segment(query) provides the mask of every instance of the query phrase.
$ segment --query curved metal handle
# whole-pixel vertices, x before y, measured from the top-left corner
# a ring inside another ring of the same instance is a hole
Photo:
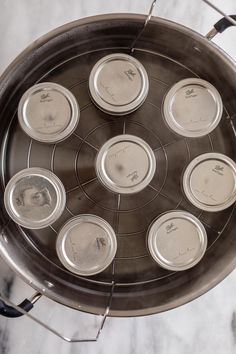
[[[14,304],[14,303],[0,293],[0,309],[3,302],[4,308],[11,311],[14,310],[21,315],[25,315],[37,324],[44,328],[59,338],[67,342],[72,343],[91,342],[95,342],[98,340],[103,328],[110,310],[112,299],[113,294],[115,286],[115,284],[112,280],[111,286],[111,290],[108,301],[107,306],[103,314],[101,315],[102,319],[99,326],[95,337],[91,338],[69,338],[55,329],[45,323],[39,319],[30,314],[26,309],[20,306],[26,301],[33,305],[43,294],[37,293],[29,300],[24,300],[19,306]],[[18,316],[5,316],[8,317],[20,317]]]
[[[151,19],[153,11],[157,2],[157,0],[152,0],[149,10],[148,15],[147,13],[146,19],[144,23],[143,27],[138,33],[136,37],[133,41],[130,48],[131,54],[134,52],[135,48],[135,46],[137,42],[143,33],[147,25]]]
[[[210,7],[220,14],[221,15],[227,19],[228,19],[228,21],[234,25],[236,25],[236,21],[231,17],[228,15],[218,7],[214,4],[208,0],[201,0],[204,2]]]
[[[226,29],[231,26],[236,26],[236,15],[229,16],[227,14],[214,4],[212,3],[208,0],[201,0],[217,12],[223,16],[223,18],[216,23],[213,28],[213,29],[210,30],[205,37],[209,40],[213,39],[214,38],[216,34],[221,33]]]
[[[7,304],[2,300],[0,300],[0,315],[10,318],[17,318],[22,316],[26,313],[24,312],[28,312],[34,307],[34,303],[42,296],[40,293],[36,293],[31,299],[26,299],[20,303],[17,307],[23,310],[22,312],[16,308]]]
[[[214,38],[218,33],[222,33],[223,32],[228,28],[232,26],[234,26],[234,24],[225,17],[224,17],[218,21],[211,30],[207,33],[206,38],[210,40]],[[229,17],[236,21],[236,15],[232,15]]]

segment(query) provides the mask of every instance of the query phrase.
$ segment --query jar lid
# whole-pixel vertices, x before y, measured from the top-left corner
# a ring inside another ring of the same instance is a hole
[[[102,147],[98,153],[96,160],[96,172],[99,179],[104,185],[106,187],[110,190],[117,193],[126,194],[136,193],[144,189],[151,181],[154,175],[156,168],[156,161],[154,153],[150,146],[142,139],[132,135],[124,134],[115,137],[107,141]]]
[[[220,121],[223,110],[223,105],[221,97],[219,93],[213,85],[206,81],[198,78],[188,78],[180,81],[173,86],[167,94],[164,101],[164,116],[168,125],[172,130],[180,135],[187,137],[200,137],[208,134],[216,128]]]
[[[86,276],[94,275],[101,272],[109,266],[115,256],[117,248],[117,242],[115,233],[110,224],[103,219],[95,215],[81,214],[71,219],[63,226],[58,235],[56,246],[57,254],[62,264],[70,271],[79,275]]]
[[[188,212],[177,210],[179,211],[170,211],[159,216],[151,225],[148,232],[148,248],[152,257],[161,267],[174,271],[181,271],[186,270],[196,265],[201,259],[206,251],[207,243],[207,236],[205,228],[197,218]]]
[[[89,81],[89,88],[91,96],[95,104],[102,110],[107,113],[115,115],[122,115],[130,113],[140,107],[146,98],[149,88],[148,76],[144,67],[138,60],[131,56],[121,53],[117,53],[108,55],[99,60],[94,66],[90,74]]]
[[[11,178],[6,187],[4,195],[4,201],[6,210],[11,218],[18,224],[26,228],[33,229],[40,229],[48,226],[55,222],[61,215],[65,207],[66,199],[66,195],[64,187],[62,183],[56,175],[50,171],[42,168],[28,168],[19,172]]]
[[[212,212],[226,209],[236,201],[236,163],[227,156],[217,153],[206,153],[195,158],[188,166],[185,171],[183,178],[183,185],[184,191],[187,197],[192,204],[203,210]]]
[[[31,138],[44,143],[54,143],[62,141],[71,135],[77,126],[79,119],[79,109],[77,101],[72,93],[64,87],[58,84],[50,82],[43,82],[33,86],[26,91],[19,102],[18,111],[18,115],[19,123],[26,134],[30,136]]]

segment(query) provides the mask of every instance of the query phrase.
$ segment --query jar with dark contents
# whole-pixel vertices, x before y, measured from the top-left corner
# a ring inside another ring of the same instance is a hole
[[[21,171],[14,175],[8,183],[5,190],[4,197],[5,207],[10,217],[18,224],[26,228],[33,229],[38,229],[46,227],[50,225],[58,219],[64,210],[66,201],[66,193],[63,184],[55,174],[48,170],[40,168],[29,168]]]

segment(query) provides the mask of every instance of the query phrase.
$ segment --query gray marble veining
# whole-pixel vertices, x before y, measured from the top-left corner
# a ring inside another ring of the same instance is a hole
[[[26,317],[21,319],[9,320],[0,317],[0,354],[44,354],[48,353],[67,354],[104,354],[109,353],[144,354],[232,354],[236,352],[236,272],[234,272],[214,289],[195,301],[174,310],[162,314],[141,318],[119,319],[108,319],[98,342],[71,345],[60,340]],[[111,12],[126,12],[147,13],[151,1],[136,0],[122,0],[115,2],[104,0],[39,0],[0,0],[0,29],[1,33],[0,46],[0,72],[2,72],[15,56],[34,40],[52,29],[65,23],[82,17]],[[76,312],[58,305],[43,297],[36,305],[32,314],[69,336],[94,336],[97,327],[101,318]],[[153,14],[178,22],[195,30],[204,35],[221,16],[200,0],[159,0]],[[4,263],[0,260],[0,291],[16,302],[31,295],[33,291],[18,278],[13,273]],[[216,37],[215,42],[236,60],[236,32],[236,28],[231,28],[223,34]],[[221,7],[229,14],[236,13],[236,0],[215,0],[214,3]]]
[[[60,354],[99,353],[104,354],[109,353],[140,354],[144,353],[150,354],[157,353],[164,354],[168,353],[183,354],[195,353],[220,354],[234,354],[236,349],[235,340],[235,318],[236,304],[235,300],[236,282],[236,273],[234,272],[213,290],[193,302],[171,311],[162,314],[139,318],[122,319],[108,318],[102,333],[97,343],[85,343],[69,345],[56,338],[38,325],[34,325],[27,317],[17,320],[0,321],[0,342],[6,353],[11,354],[19,353],[32,354],[56,353]],[[95,316],[79,313],[56,304],[44,298],[37,303],[32,314],[58,330],[68,336],[94,336],[97,327],[101,319]],[[15,301],[26,295],[23,283],[18,279],[13,286],[15,295],[13,297]]]

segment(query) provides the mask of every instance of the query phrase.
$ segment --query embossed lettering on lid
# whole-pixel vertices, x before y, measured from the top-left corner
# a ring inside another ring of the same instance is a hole
[[[190,78],[182,80],[174,85],[167,94],[164,101],[164,116],[169,127],[178,134],[188,137],[200,137],[209,134],[218,125],[222,115],[223,107],[221,96],[214,86],[204,80],[196,78]]]
[[[180,271],[188,269],[196,265],[202,258],[205,252],[207,244],[207,235],[205,229],[199,220],[191,214],[180,210],[170,211],[159,216],[151,225],[148,232],[147,244],[152,257],[158,264],[164,268],[175,271]]]
[[[49,82],[44,82],[33,86],[25,92],[20,101],[18,108],[18,116],[19,122],[23,130],[32,138],[41,142],[50,143],[60,142],[70,136],[77,126],[79,119],[79,109],[77,101],[71,92],[61,85]]]
[[[107,141],[102,147],[97,155],[96,164],[96,170],[99,180],[109,189],[117,193],[128,194],[139,192],[147,186],[151,181],[154,175],[156,168],[156,161],[154,153],[148,144],[142,139],[132,135],[124,134],[115,137]]]
[[[183,187],[186,195],[192,204],[203,210],[210,211],[218,211],[226,209],[236,201],[236,165],[234,161],[227,156],[217,153],[206,153],[195,158],[187,167],[183,178]]]
[[[103,219],[95,215],[85,214],[81,214],[71,219],[63,226],[58,235],[56,246],[58,256],[62,264],[69,270],[74,273],[85,276],[93,275],[101,272],[109,266],[115,256],[117,245],[116,236],[114,231],[109,223]]]
[[[89,87],[91,96],[94,102],[99,108],[107,113],[118,115],[128,114],[138,108],[145,100],[148,92],[149,86],[148,76],[144,67],[138,60],[131,56],[121,53],[116,53],[107,56],[98,61],[92,69],[89,80]]]

